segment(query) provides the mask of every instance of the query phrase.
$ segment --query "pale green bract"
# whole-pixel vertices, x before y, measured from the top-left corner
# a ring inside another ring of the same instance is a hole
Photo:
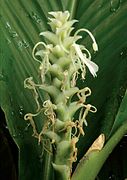
[[[33,58],[39,63],[39,67],[40,77],[38,81],[40,83],[35,83],[32,77],[25,79],[24,84],[25,88],[31,89],[34,95],[34,99],[37,107],[36,113],[27,113],[24,118],[25,120],[29,120],[31,125],[33,129],[33,136],[38,139],[38,143],[44,143],[43,140],[46,137],[50,142],[56,146],[55,159],[53,163],[53,166],[56,171],[60,173],[61,179],[69,179],[71,175],[72,163],[77,160],[77,150],[76,143],[79,141],[80,135],[86,135],[82,126],[87,125],[86,117],[89,112],[95,113],[97,110],[94,106],[86,103],[86,98],[91,95],[91,90],[87,87],[80,90],[76,85],[76,81],[80,72],[83,80],[86,76],[86,67],[88,68],[93,77],[97,77],[98,65],[91,61],[91,54],[87,48],[83,45],[78,44],[78,39],[83,38],[77,34],[82,31],[86,32],[90,37],[92,41],[92,45],[94,52],[98,51],[98,47],[94,37],[90,31],[86,29],[80,29],[72,35],[73,33],[73,24],[78,20],[69,20],[70,15],[68,11],[63,12],[59,11],[56,12],[49,12],[50,18],[48,23],[51,27],[51,31],[42,32],[39,34],[47,40],[44,42],[40,41],[34,46],[32,54]],[[45,114],[46,120],[42,123],[43,125],[42,129],[40,132],[36,126],[36,116],[40,115],[43,111],[44,116]],[[49,95],[49,99],[46,99],[41,105],[39,100],[40,98],[39,91],[41,90],[45,91]],[[75,119],[74,115],[79,109],[79,118]],[[77,95],[78,100],[74,101],[72,99],[73,95]]]

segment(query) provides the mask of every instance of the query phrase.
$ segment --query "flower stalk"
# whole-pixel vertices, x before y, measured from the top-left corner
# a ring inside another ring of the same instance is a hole
[[[44,138],[50,139],[50,143],[55,146],[55,153],[54,162],[52,162],[53,167],[56,171],[58,175],[60,180],[69,180],[71,176],[72,167],[72,163],[77,160],[77,149],[76,145],[81,135],[86,135],[82,126],[87,125],[86,115],[90,112],[94,113],[98,110],[93,106],[86,103],[87,97],[91,95],[91,90],[87,87],[80,89],[76,86],[76,81],[81,71],[81,78],[85,80],[86,72],[86,68],[88,68],[93,77],[97,76],[98,67],[95,63],[91,61],[91,54],[87,48],[83,45],[79,45],[77,41],[82,37],[78,35],[80,31],[86,32],[90,37],[92,41],[92,45],[94,52],[98,51],[98,47],[94,37],[90,31],[86,29],[80,29],[73,35],[72,31],[74,30],[73,24],[78,20],[69,20],[70,15],[68,11],[62,12],[58,11],[56,12],[50,12],[49,24],[52,31],[41,32],[40,35],[45,38],[45,42],[40,41],[34,46],[33,50],[32,55],[35,61],[39,62],[39,67],[40,79],[37,81],[40,83],[35,83],[32,77],[25,79],[24,84],[25,88],[27,88],[33,91],[33,96],[35,100],[37,107],[36,113],[27,113],[24,118],[29,121],[33,129],[33,136],[38,139],[39,144],[42,143]],[[36,118],[42,111],[46,118],[46,119],[41,131],[38,130],[36,126]],[[44,91],[48,93],[50,99],[46,99],[43,103],[43,106],[40,102],[40,98],[39,91]],[[78,120],[74,118],[75,113],[79,110],[79,118]],[[77,94],[77,100],[73,102],[72,97]]]

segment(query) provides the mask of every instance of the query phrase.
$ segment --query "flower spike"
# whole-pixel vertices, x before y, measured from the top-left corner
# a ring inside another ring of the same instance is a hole
[[[98,110],[92,105],[87,103],[87,98],[91,95],[91,91],[89,87],[84,87],[80,90],[76,83],[80,72],[82,79],[85,79],[86,73],[86,68],[88,68],[93,77],[97,77],[97,72],[99,68],[92,60],[90,51],[83,45],[78,44],[78,40],[82,38],[79,34],[79,32],[83,31],[87,33],[90,37],[92,41],[92,47],[95,52],[98,51],[98,46],[94,37],[90,31],[86,29],[80,29],[73,34],[74,24],[77,20],[69,20],[70,14],[68,11],[63,12],[61,11],[57,11],[55,12],[49,12],[50,17],[48,18],[51,31],[40,32],[40,36],[47,40],[45,42],[41,41],[36,44],[33,49],[32,53],[33,59],[39,63],[38,68],[39,76],[33,78],[32,76],[24,80],[24,87],[32,91],[35,103],[36,113],[27,113],[24,117],[25,120],[29,120],[31,126],[33,130],[33,136],[38,139],[38,145],[42,144],[45,148],[47,141],[52,150],[53,160],[52,164],[54,169],[59,175],[59,179],[63,179],[70,180],[72,169],[72,163],[77,160],[77,150],[78,152],[77,143],[81,137],[85,135],[84,129],[84,125],[88,126],[87,119],[88,112],[94,113]],[[79,116],[75,120],[75,113]],[[35,84],[34,79],[38,79]],[[73,96],[77,96],[77,100]]]

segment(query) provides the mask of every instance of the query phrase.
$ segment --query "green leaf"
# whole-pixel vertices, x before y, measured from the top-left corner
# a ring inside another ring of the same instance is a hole
[[[111,135],[119,128],[122,123],[123,125],[123,122],[127,121],[127,91],[126,89],[125,95],[122,101],[118,112],[115,119],[113,126],[112,125]]]

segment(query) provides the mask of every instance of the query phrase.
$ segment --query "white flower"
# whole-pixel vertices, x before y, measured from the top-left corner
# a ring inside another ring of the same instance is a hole
[[[74,42],[73,46],[75,50],[76,53],[80,59],[82,64],[85,64],[88,68],[90,72],[93,76],[94,77],[98,76],[97,75],[96,72],[97,72],[99,68],[98,65],[93,62],[88,58],[87,59],[86,54],[83,54],[80,48],[80,45],[79,45],[75,43]]]

